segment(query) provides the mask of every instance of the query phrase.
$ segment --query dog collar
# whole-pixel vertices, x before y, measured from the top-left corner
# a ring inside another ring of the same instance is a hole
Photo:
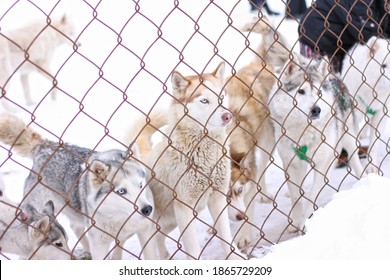
[[[370,107],[369,106],[363,99],[360,95],[358,97],[359,99],[363,104],[366,108],[366,113],[373,116],[378,112]]]
[[[305,161],[310,162],[308,158],[307,157],[306,152],[307,154],[307,149],[308,149],[306,145],[301,146],[293,147],[293,149],[295,153],[300,160],[304,160]]]

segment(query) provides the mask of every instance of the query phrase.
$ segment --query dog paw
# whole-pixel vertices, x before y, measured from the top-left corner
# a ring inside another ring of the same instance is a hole
[[[265,203],[269,203],[273,202],[273,198],[271,196],[267,195],[261,195],[260,202]]]
[[[371,164],[367,167],[366,171],[368,175],[369,174],[372,173],[376,174],[379,174],[379,168]]]
[[[76,250],[75,253],[76,259],[79,260],[92,260],[92,256],[90,252],[83,251],[81,250]]]
[[[249,258],[238,251],[234,251],[236,252],[232,252],[228,257],[227,260],[246,260]]]
[[[241,249],[247,247],[251,242],[250,236],[248,235],[243,235],[245,236],[240,236],[236,242],[238,248]]]

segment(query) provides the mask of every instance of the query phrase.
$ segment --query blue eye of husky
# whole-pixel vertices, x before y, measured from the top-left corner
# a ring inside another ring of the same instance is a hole
[[[121,188],[117,190],[117,193],[120,195],[124,195],[128,192],[127,191],[125,188]]]
[[[204,98],[205,99],[201,99],[200,102],[204,104],[208,104],[209,103],[208,99]]]
[[[306,92],[302,89],[300,89],[296,92],[302,95],[306,94],[304,93]]]

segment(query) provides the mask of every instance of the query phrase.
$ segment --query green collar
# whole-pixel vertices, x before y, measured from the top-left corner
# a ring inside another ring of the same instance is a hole
[[[363,104],[366,108],[366,113],[373,116],[378,112],[370,107],[369,106],[363,99],[360,95],[358,97],[359,99]]]
[[[304,160],[305,161],[310,162],[308,158],[307,157],[306,152],[307,154],[307,149],[308,149],[306,145],[304,145],[299,147],[297,146],[298,147],[293,147],[293,149],[295,153],[300,160]]]

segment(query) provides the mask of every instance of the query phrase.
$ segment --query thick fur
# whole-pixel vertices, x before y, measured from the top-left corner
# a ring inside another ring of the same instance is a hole
[[[41,214],[31,205],[27,206],[23,213],[14,202],[4,195],[4,189],[0,189],[0,243],[1,251],[4,252],[18,255],[24,259],[65,260],[71,258],[70,250],[67,244],[68,240],[68,236],[62,226],[58,223],[54,217],[54,204],[49,200],[44,207]]]
[[[33,22],[24,27],[18,29],[5,32],[5,36],[0,39],[1,44],[0,55],[0,65],[3,70],[0,75],[0,88],[5,88],[15,70],[20,76],[27,104],[30,105],[34,104],[31,94],[28,77],[33,72],[39,72],[44,74],[44,76],[52,80],[54,76],[50,69],[50,65],[55,52],[58,47],[65,43],[73,43],[69,37],[74,35],[74,27],[65,15],[61,19],[53,20],[50,24],[40,21]],[[55,99],[55,89],[51,95]]]
[[[146,236],[145,229],[154,225],[148,217],[152,215],[153,207],[153,201],[150,190],[145,184],[145,178],[146,174],[144,168],[137,160],[138,152],[134,145],[131,151],[111,150],[99,152],[69,144],[59,143],[47,140],[26,125],[19,119],[11,115],[2,115],[0,119],[0,140],[10,146],[10,152],[15,151],[33,159],[33,164],[31,172],[25,182],[24,202],[32,205],[40,211],[46,201],[53,200],[57,213],[63,213],[69,218],[72,228],[82,244],[85,251],[92,253],[93,259],[102,259],[107,258],[110,251],[110,244],[114,241],[119,245],[112,258],[121,258],[121,253],[120,247],[132,234],[137,233],[142,245],[146,244],[150,236]],[[146,258],[155,258],[154,250],[149,250],[147,245],[144,253]],[[88,232],[88,239],[84,233]]]
[[[224,258],[241,258],[237,248],[233,245],[228,216],[227,205],[227,196],[229,189],[230,172],[231,168],[230,164],[226,128],[230,122],[232,115],[224,106],[225,102],[223,87],[224,64],[223,63],[212,73],[203,74],[199,76],[184,76],[175,71],[172,75],[173,95],[174,99],[166,115],[168,115],[167,141],[161,141],[153,148],[153,152],[147,156],[146,161],[151,170],[151,179],[150,184],[155,200],[155,218],[161,229],[158,238],[158,247],[161,258],[172,258],[165,245],[165,237],[178,226],[181,233],[181,238],[184,245],[182,249],[190,258],[197,259],[201,258],[201,250],[196,231],[196,213],[208,206],[214,222],[210,227],[215,228],[214,235],[221,239],[225,253]]]
[[[273,127],[269,118],[269,112],[267,104],[269,94],[275,81],[275,77],[273,73],[273,68],[258,62],[253,62],[241,69],[233,76],[227,79],[226,92],[229,99],[229,110],[233,113],[235,121],[229,125],[230,154],[233,162],[232,182],[233,186],[243,181],[237,181],[237,174],[247,178],[247,183],[244,187],[245,191],[241,194],[245,196],[245,214],[248,218],[243,226],[240,230],[236,239],[238,246],[243,247],[249,244],[255,237],[251,230],[251,224],[254,224],[254,212],[255,198],[257,194],[261,194],[266,202],[270,197],[266,190],[265,177],[265,172],[267,165],[274,143],[274,138]],[[242,216],[238,213],[230,216],[238,218]],[[230,211],[238,212],[233,209]]]
[[[305,220],[316,207],[316,199],[322,188],[328,183],[327,175],[336,159],[341,148],[345,148],[351,156],[350,163],[358,178],[363,174],[363,168],[357,155],[358,143],[356,139],[356,122],[352,110],[352,101],[347,92],[339,92],[334,89],[340,87],[341,82],[328,72],[328,64],[325,59],[316,65],[312,65],[305,61],[299,61],[295,59],[287,63],[279,82],[275,83],[269,101],[271,113],[275,128],[277,148],[283,163],[292,203],[291,218],[291,231],[302,230]],[[302,188],[303,183],[309,172],[314,172],[314,179],[309,195],[305,194]]]
[[[370,154],[369,163],[370,161],[369,171],[377,173],[380,165],[380,161],[378,157],[378,139],[377,135],[379,126],[383,124],[388,118],[385,114],[390,105],[389,91],[390,85],[390,70],[389,39],[385,39],[377,37],[372,37],[366,44],[356,44],[349,52],[346,56],[343,62],[341,78],[354,98],[357,105],[356,116],[360,122],[364,118],[368,118],[366,122],[370,130],[370,134],[369,141],[370,145],[369,156]]]
[[[229,110],[233,113],[235,121],[228,127],[232,162],[232,193],[237,193],[232,202],[235,207],[230,208],[230,219],[235,220],[242,220],[243,216],[247,216],[245,223],[241,228],[235,240],[240,248],[249,245],[256,237],[251,225],[255,225],[254,216],[255,196],[260,193],[263,201],[269,201],[270,197],[266,190],[265,173],[268,161],[274,146],[274,131],[269,117],[268,98],[276,79],[274,72],[281,69],[288,59],[290,53],[285,40],[272,25],[268,18],[262,16],[243,26],[242,31],[258,33],[262,40],[256,51],[257,55],[255,60],[241,69],[234,75],[226,79],[226,92],[229,98]],[[240,210],[242,198],[244,201],[244,209]],[[244,191],[236,192],[243,187]]]
[[[277,29],[267,17],[263,15],[263,16],[255,18],[250,22],[249,22],[240,29],[245,32],[252,32],[261,35],[261,42],[258,47],[256,51],[257,62],[265,63],[269,66],[273,68],[277,72],[279,72],[285,64],[289,58],[291,53],[291,48],[284,37],[280,33]]]

